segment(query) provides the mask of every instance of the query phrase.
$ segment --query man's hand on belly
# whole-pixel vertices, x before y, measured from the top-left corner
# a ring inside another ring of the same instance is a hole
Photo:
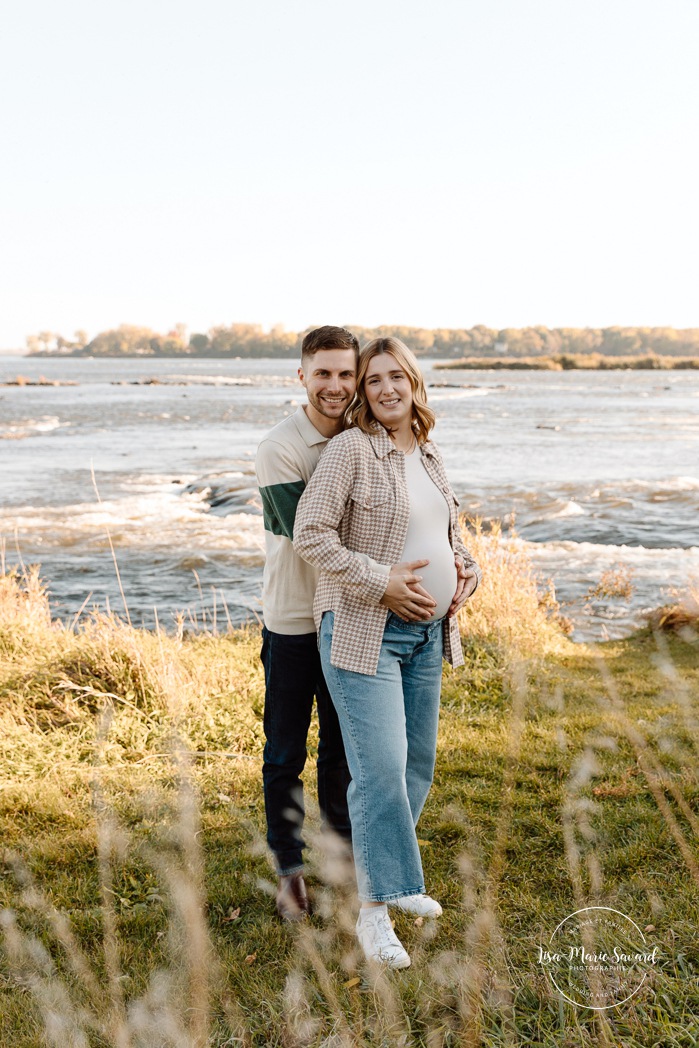
[[[457,553],[455,553],[455,562],[457,570],[457,588],[447,613],[448,617],[455,616],[475,590],[478,584],[478,578],[476,572],[471,568],[465,568],[462,557]]]

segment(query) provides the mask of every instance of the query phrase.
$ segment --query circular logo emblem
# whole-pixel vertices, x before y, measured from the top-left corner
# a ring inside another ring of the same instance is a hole
[[[604,1010],[623,1004],[638,992],[657,961],[657,947],[650,948],[641,929],[628,917],[619,911],[608,907],[596,906],[578,910],[561,921],[551,936],[547,948],[539,947],[539,964],[543,967],[555,989],[571,1004],[596,1010]]]

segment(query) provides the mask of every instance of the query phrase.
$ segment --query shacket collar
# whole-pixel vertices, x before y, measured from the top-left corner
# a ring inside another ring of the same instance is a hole
[[[368,434],[372,446],[377,458],[385,458],[396,449],[382,425]]]
[[[368,434],[371,443],[377,458],[385,458],[392,452],[396,450],[394,445],[385,429],[382,426]],[[423,456],[435,457],[436,451],[434,444],[428,440],[418,446]]]
[[[329,438],[320,433],[309,419],[303,406],[299,406],[293,416],[294,421],[301,436],[305,442],[309,447],[322,443],[324,444],[328,442]]]

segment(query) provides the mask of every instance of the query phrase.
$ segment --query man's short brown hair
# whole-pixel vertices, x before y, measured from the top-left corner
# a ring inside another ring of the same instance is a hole
[[[350,349],[354,351],[356,360],[359,355],[359,343],[357,338],[345,328],[328,325],[311,330],[304,336],[301,349],[301,357],[313,357],[319,350],[342,349]]]

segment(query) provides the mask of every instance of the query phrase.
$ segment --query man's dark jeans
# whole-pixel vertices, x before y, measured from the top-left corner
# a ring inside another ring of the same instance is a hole
[[[263,781],[268,843],[275,856],[279,875],[296,872],[303,867],[302,851],[304,844],[301,833],[305,813],[301,777],[307,755],[307,739],[314,697],[317,703],[319,723],[319,741],[317,767],[319,804],[324,824],[349,842],[351,833],[346,797],[350,778],[338,719],[322,674],[316,634],[291,635],[275,633],[264,628],[261,658],[264,667],[266,684],[264,723],[266,742],[264,750]]]

